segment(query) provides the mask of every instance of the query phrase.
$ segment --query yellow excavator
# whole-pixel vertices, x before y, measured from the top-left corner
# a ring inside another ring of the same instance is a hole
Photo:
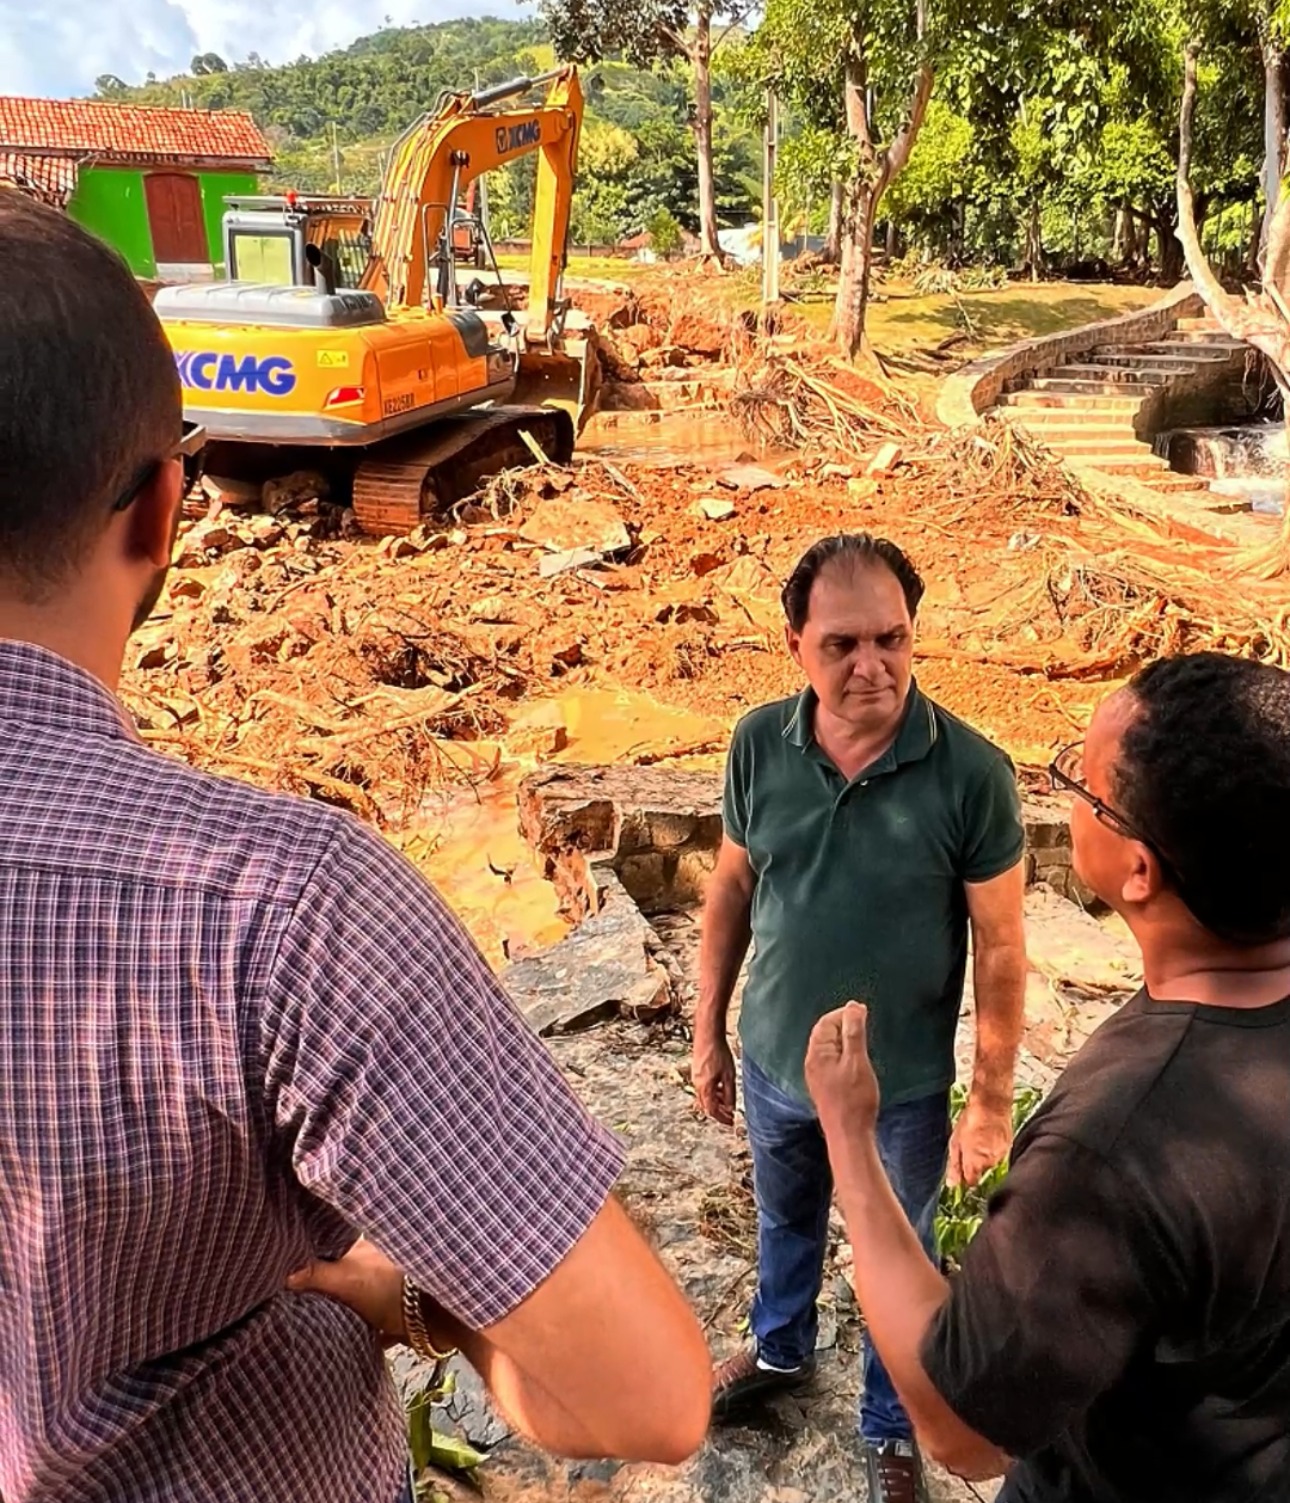
[[[300,197],[231,200],[224,224],[228,281],[160,289],[154,304],[172,345],[184,390],[186,416],[209,430],[212,470],[260,476],[303,464],[324,470],[335,494],[349,494],[360,526],[371,533],[407,532],[426,514],[471,493],[488,474],[544,456],[561,463],[570,459],[578,423],[591,405],[598,374],[594,328],[564,301],[562,289],[583,97],[577,71],[572,66],[469,93],[450,94],[397,140],[376,201]],[[538,156],[527,308],[513,309],[472,191],[478,176],[531,152]],[[477,269],[490,264],[496,280],[491,290]],[[541,103],[522,102],[543,89]]]

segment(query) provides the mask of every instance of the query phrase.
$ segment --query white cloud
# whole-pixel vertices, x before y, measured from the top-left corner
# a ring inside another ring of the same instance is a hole
[[[0,92],[57,97],[92,92],[95,77],[110,72],[130,83],[141,82],[150,70],[162,77],[186,70],[194,54],[213,50],[232,63],[254,52],[275,64],[342,46],[381,27],[387,15],[395,26],[445,20],[464,15],[512,14],[513,0],[365,0],[33,0],[0,0]]]

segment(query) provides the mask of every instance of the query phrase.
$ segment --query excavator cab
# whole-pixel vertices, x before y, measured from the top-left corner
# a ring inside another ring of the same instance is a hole
[[[291,192],[280,196],[228,197],[223,222],[224,255],[227,279],[265,285],[357,289],[370,253],[372,209],[369,199],[302,195]]]

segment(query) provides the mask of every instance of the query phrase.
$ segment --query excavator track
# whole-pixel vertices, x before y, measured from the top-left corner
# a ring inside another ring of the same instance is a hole
[[[485,478],[504,469],[531,465],[537,456],[520,435],[524,432],[551,462],[563,464],[571,460],[574,444],[574,423],[569,413],[559,408],[506,406],[468,413],[436,422],[433,427],[375,445],[354,471],[352,499],[356,519],[364,532],[373,535],[407,534],[425,517],[473,493]]]

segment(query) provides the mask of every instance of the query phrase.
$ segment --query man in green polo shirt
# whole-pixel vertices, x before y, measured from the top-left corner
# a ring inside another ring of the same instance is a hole
[[[816,1020],[852,998],[868,1004],[870,1043],[883,1095],[877,1142],[895,1192],[930,1253],[937,1200],[948,1157],[950,1182],[975,1183],[1010,1147],[1014,1063],[1022,1024],[1024,986],[1023,837],[1014,772],[1005,754],[921,693],[912,675],[914,621],[924,585],[909,559],[891,542],[861,534],[826,538],[804,554],[783,590],[787,646],[809,685],[800,695],[750,712],[735,730],[727,767],[723,844],[704,907],[693,1080],[703,1110],[720,1122],[733,1122],[736,1069],[727,1036],[728,1006],[750,942],[752,953],[740,1014],[744,1107],[753,1157],[759,1228],[759,1282],[751,1316],[755,1343],[714,1372],[714,1414],[742,1414],[758,1399],[811,1378],[832,1185],[825,1142],[804,1082],[805,1051]],[[915,1503],[926,1495],[910,1421],[877,1354],[866,1345],[859,1423],[872,1503]],[[951,1137],[947,1095],[955,1076],[954,1039],[965,977],[969,925],[973,940],[977,1038],[971,1095]]]

